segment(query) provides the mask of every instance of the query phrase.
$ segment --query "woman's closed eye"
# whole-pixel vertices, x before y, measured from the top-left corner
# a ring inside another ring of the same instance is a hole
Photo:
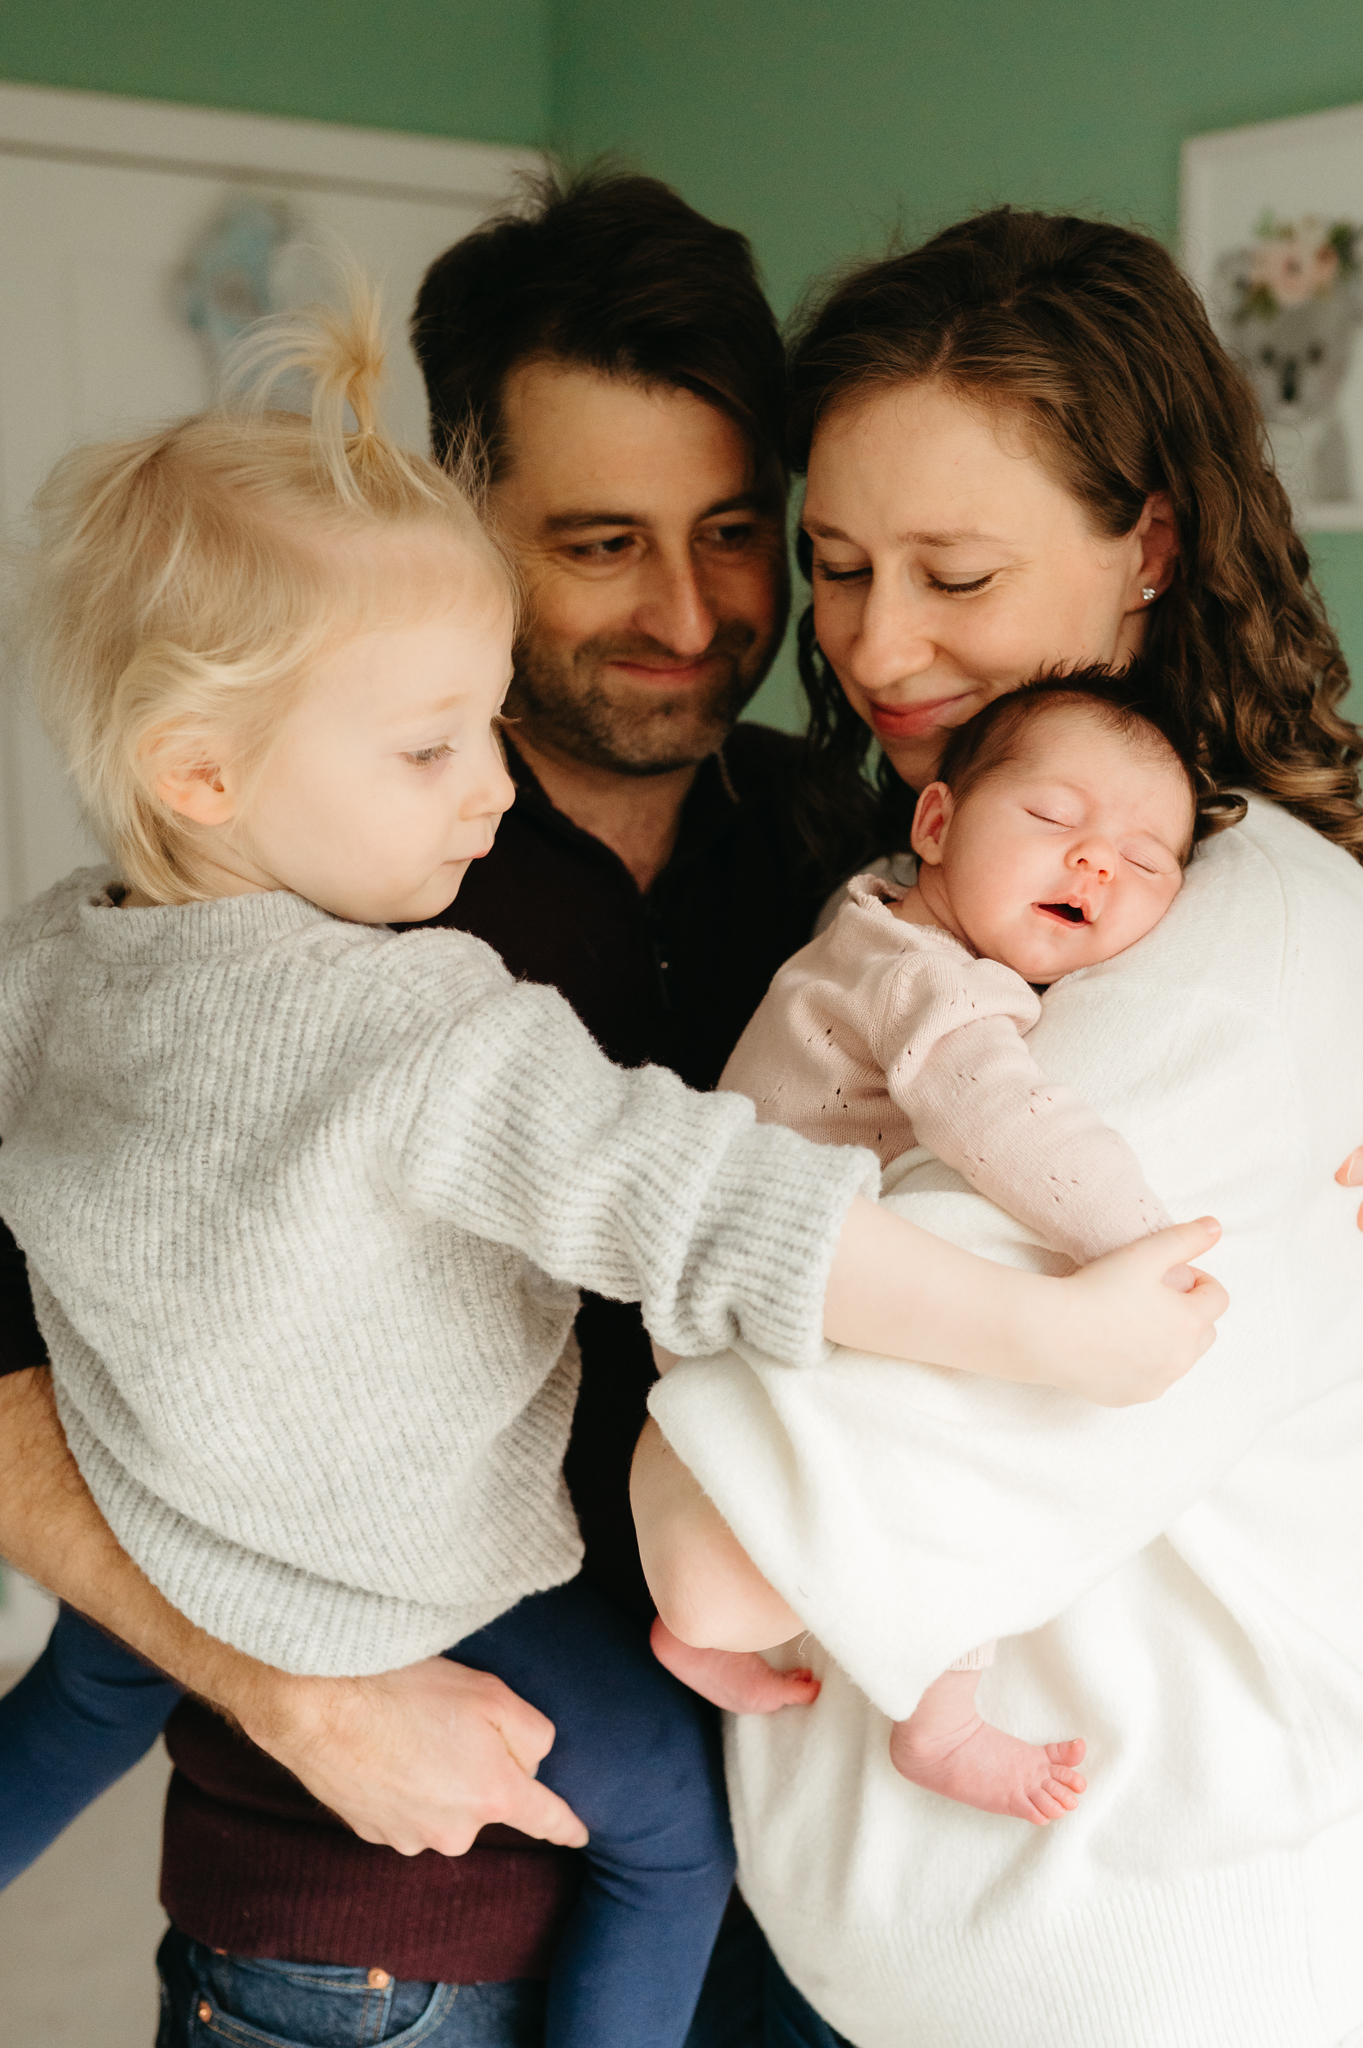
[[[941,593],[951,595],[965,595],[982,591],[990,586],[998,572],[991,571],[977,578],[966,581],[951,582],[933,575],[928,576],[929,587]]]
[[[821,581],[834,584],[847,583],[869,577],[871,572],[869,563],[852,567],[838,568],[825,561],[816,558],[812,566],[814,575]]]

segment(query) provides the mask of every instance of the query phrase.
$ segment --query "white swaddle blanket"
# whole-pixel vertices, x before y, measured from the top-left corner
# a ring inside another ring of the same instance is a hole
[[[1363,2019],[1363,1243],[1333,1169],[1363,1133],[1363,871],[1305,827],[1257,800],[1246,823],[1200,851],[1172,913],[1138,948],[1059,984],[1029,1042],[1044,1072],[1076,1090],[1129,1140],[1172,1215],[1217,1214],[1226,1234],[1207,1264],[1233,1300],[1214,1350],[1158,1404],[1112,1412],[1054,1393],[851,1354],[799,1373],[755,1354],[688,1361],[654,1390],[653,1413],[757,1562],[818,1639],[803,1648],[826,1682],[815,1708],[730,1723],[729,1762],[742,1885],[789,1975],[857,2048],[1328,2048]],[[980,1696],[987,1717],[1033,1740],[1086,1736],[1090,1787],[1077,1812],[1042,1832],[950,1803],[897,1778],[886,1756],[886,1717],[906,1716],[930,1680],[975,1642],[1004,1638]],[[942,1235],[1002,1260],[1048,1265],[1020,1228],[920,1151],[896,1163],[891,1204]]]

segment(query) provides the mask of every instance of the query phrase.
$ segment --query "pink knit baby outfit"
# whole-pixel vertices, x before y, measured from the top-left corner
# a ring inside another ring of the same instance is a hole
[[[905,922],[890,910],[906,891],[869,873],[849,882],[846,900],[829,926],[780,969],[724,1069],[719,1087],[751,1097],[760,1121],[778,1121],[817,1142],[870,1147],[885,1165],[922,1144],[983,1194],[1079,1265],[1161,1228],[1171,1221],[1148,1188],[1131,1148],[1069,1091],[1046,1081],[1023,1042],[1042,1014],[1038,995],[1013,969],[977,956],[943,929]],[[954,1662],[950,1670],[976,1670],[992,1662],[995,1645],[988,1642]]]
[[[990,1199],[1080,1265],[1169,1223],[1126,1143],[1068,1090],[1045,1080],[1023,1041],[1042,1013],[1037,995],[1011,968],[977,956],[943,929],[903,921],[889,908],[906,892],[872,874],[850,882],[846,900],[828,928],[780,969],[724,1070],[719,1087],[751,1097],[760,1121],[779,1121],[815,1141],[870,1147],[885,1166],[910,1148],[924,1146]]]

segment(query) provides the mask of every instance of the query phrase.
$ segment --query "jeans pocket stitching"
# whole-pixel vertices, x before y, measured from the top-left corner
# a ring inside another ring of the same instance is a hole
[[[298,2042],[265,2030],[213,2006],[207,2021],[195,2013],[195,2025],[206,2035],[214,2035],[233,2044],[233,2048],[308,2048],[308,2044]],[[438,1984],[426,2009],[411,2025],[379,2044],[379,2048],[414,2048],[449,2015],[460,1987],[454,1984]]]

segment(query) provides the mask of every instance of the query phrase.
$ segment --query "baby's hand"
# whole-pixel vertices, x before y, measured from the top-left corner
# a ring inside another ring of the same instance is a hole
[[[1208,1350],[1216,1338],[1215,1322],[1229,1305],[1227,1293],[1217,1280],[1185,1263],[1214,1246],[1222,1233],[1215,1219],[1207,1217],[1191,1223],[1172,1226],[1095,1261],[1061,1284],[1069,1321],[1057,1334],[1051,1383],[1104,1406],[1124,1406],[1157,1398]]]

